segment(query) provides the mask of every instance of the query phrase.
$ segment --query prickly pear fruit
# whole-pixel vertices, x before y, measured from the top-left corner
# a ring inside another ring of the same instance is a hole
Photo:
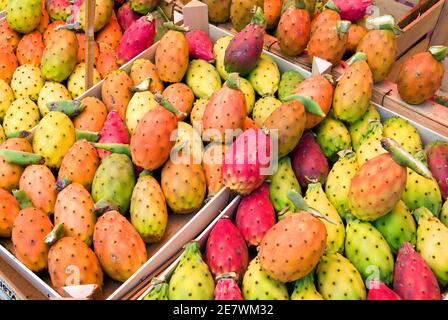
[[[85,84],[86,63],[79,63],[75,68],[69,77],[67,81],[67,88],[70,93],[72,98],[75,99],[82,95],[86,89]],[[93,85],[94,85],[101,81],[101,77],[99,73],[95,67],[93,70]]]
[[[413,155],[422,150],[422,142],[418,132],[416,128],[407,120],[397,116],[386,119],[384,123],[383,133],[384,137],[388,137],[392,138],[400,144],[400,146]]]
[[[249,246],[258,246],[261,242],[266,232],[276,223],[275,218],[275,211],[269,199],[268,185],[264,183],[257,189],[250,194],[243,197],[238,207],[236,215],[235,223]]]
[[[41,60],[45,46],[44,47],[43,39],[41,33],[36,31],[29,34],[24,35],[20,41],[18,45],[16,53],[18,61],[20,65],[29,64],[39,67],[41,62]]]
[[[89,131],[96,132],[100,132],[106,120],[107,114],[107,110],[105,106],[102,101],[97,98],[93,97],[87,97],[81,100],[81,104],[85,106],[85,107],[81,114],[80,114],[73,119],[73,122],[76,129]]]
[[[374,121],[379,123],[380,119],[380,115],[373,104],[369,104],[369,106],[367,110],[361,118],[357,121],[353,123],[348,125],[348,129],[351,137],[352,145],[355,151],[357,151],[363,140],[369,131],[369,124]],[[382,137],[382,132],[381,135]]]
[[[263,8],[263,1],[257,0],[250,0],[238,1],[232,0],[230,8],[230,20],[234,28],[238,32],[242,30],[251,22],[252,18],[256,11],[257,7]]]
[[[102,268],[112,279],[123,282],[125,281],[143,265],[147,260],[147,253],[145,245],[137,232],[128,220],[116,211],[109,211],[100,217],[95,225],[94,238],[94,249]]]
[[[29,33],[38,27],[39,25],[42,13],[42,0],[27,0],[20,2],[12,0],[8,0],[6,9],[7,13],[6,19],[10,28],[20,33]]]
[[[433,175],[439,184],[443,199],[448,199],[448,144],[440,141],[436,141],[431,143],[426,147],[426,151],[428,163],[430,169]]]
[[[239,230],[228,217],[224,217],[219,219],[213,227],[208,238],[205,253],[205,261],[209,267],[212,273],[215,277],[225,273],[234,272],[237,283],[242,280],[243,275],[247,268],[248,264],[248,250],[244,239]]]
[[[194,100],[194,96],[192,88],[189,87],[189,84],[187,85],[183,83],[174,83],[165,88],[162,94],[162,96],[168,100],[177,110],[182,112],[177,114],[178,120],[182,120],[186,118],[186,117],[190,112],[193,106]]]
[[[194,126],[182,121],[178,122],[177,136],[176,143],[171,152],[171,157],[178,156],[181,160],[184,156],[189,162],[190,156],[194,163],[199,163],[203,162],[204,148],[201,136],[193,127]],[[216,160],[222,165],[223,156]],[[222,150],[226,149],[224,144],[223,148]],[[219,179],[221,179],[221,174],[219,174]],[[203,166],[204,171],[206,166]],[[221,167],[219,166],[219,172]],[[212,159],[213,162],[215,159]]]
[[[149,89],[152,93],[162,93],[164,89],[164,85],[158,76],[156,68],[154,64],[148,60],[142,59],[136,59],[131,67],[130,76],[135,86],[150,78]]]
[[[231,36],[223,36],[216,41],[213,47],[213,53],[215,61],[216,68],[218,72],[223,80],[227,80],[228,74],[226,70],[224,65],[224,61],[226,49],[228,46],[233,37]]]
[[[140,176],[135,186],[132,194],[130,210],[131,220],[132,224],[145,242],[150,243],[159,242],[164,236],[167,224],[168,217],[165,199],[161,188],[157,181],[151,176]]]
[[[2,121],[5,115],[5,114],[12,103],[15,100],[13,92],[11,88],[4,80],[0,79],[0,118]]]
[[[292,70],[285,71],[287,72],[282,73],[281,78],[279,85],[278,92],[278,96],[281,101],[284,101],[285,98],[293,94],[301,82],[305,80],[302,74],[296,71]]]
[[[404,242],[416,243],[416,225],[411,213],[403,201],[399,201],[390,213],[374,221],[373,224],[380,232],[386,240],[394,253],[396,253]]]
[[[11,191],[18,188],[21,175],[23,172],[24,168],[20,165],[7,162],[4,158],[0,156],[0,175],[3,177],[0,180],[0,187],[6,190]],[[29,142],[24,138],[11,138],[8,139],[0,145],[0,149],[23,151],[24,152],[32,152],[32,148]]]
[[[221,79],[216,69],[209,63],[201,59],[191,60],[189,67],[187,71],[185,80],[186,84],[190,87],[196,97],[199,98],[209,99],[215,92],[221,88]]]
[[[207,34],[202,30],[191,30],[186,33],[186,37],[188,42],[189,51],[189,55],[190,59],[201,59],[209,62],[214,59],[212,49],[213,51],[213,44]],[[213,1],[216,2],[226,2],[224,1]]]
[[[335,5],[333,1],[327,1],[326,3],[321,10],[315,10],[318,12],[312,11],[314,12],[310,12],[310,16],[314,19],[312,19],[311,28],[311,33],[314,33],[317,29],[320,26],[329,22],[330,21],[336,21],[341,20],[341,18],[339,14],[339,8]]]
[[[44,78],[41,73],[39,68],[32,65],[24,64],[26,65],[22,65],[15,70],[10,85],[13,91],[16,98],[29,98],[34,101],[38,100],[40,90],[41,90],[45,82]]]
[[[130,101],[126,110],[126,126],[128,131],[132,135],[139,122],[150,109],[157,108],[158,104],[153,94],[149,91],[145,91],[139,92],[134,93]]]
[[[9,85],[13,76],[14,72],[18,66],[18,61],[16,56],[14,53],[13,49],[9,45],[5,45],[5,46],[0,47],[0,79],[4,80]]]
[[[83,33],[76,33],[76,36],[78,41],[77,62],[78,63],[82,63],[86,62],[86,44],[87,40],[85,34]],[[99,52],[99,47],[98,43],[94,40],[93,46],[94,54],[93,52],[94,64],[96,65],[98,60]]]
[[[69,17],[70,13],[70,8],[69,8],[71,4],[69,0],[46,0],[45,2],[45,6],[52,21],[59,20],[64,20],[64,21]]]
[[[352,21],[356,21],[362,18],[366,13],[367,8],[372,4],[372,0],[334,0],[335,5],[339,8],[341,18],[347,20]]]
[[[358,46],[362,39],[367,33],[368,31],[364,26],[356,24],[351,24],[350,28],[349,28],[346,46],[346,52],[349,53],[355,53]]]
[[[120,68],[116,61],[118,59],[115,51],[108,45],[100,41],[99,46],[99,53],[96,64],[95,66],[99,73],[102,79],[106,78],[108,74]]]
[[[277,38],[278,44],[282,52],[290,56],[300,55],[305,50],[309,40],[310,39],[311,23],[310,15],[306,9],[303,1],[289,1],[284,3],[282,10],[282,14],[277,29]]]
[[[4,131],[7,136],[13,133],[21,131],[26,131],[31,129],[38,124],[40,116],[39,111],[37,105],[33,101],[28,98],[19,98],[12,102],[6,113],[4,117],[3,124]]]
[[[31,271],[38,272],[46,269],[49,261],[47,260],[49,248],[44,241],[45,236],[52,231],[53,226],[48,216],[40,210],[33,207],[29,207],[20,211],[15,219],[12,231],[13,254]]]
[[[282,102],[274,97],[272,96],[267,96],[261,98],[256,101],[254,107],[252,111],[252,117],[255,123],[260,127],[262,127],[265,121],[271,114],[274,110],[281,106]]]
[[[445,202],[442,208],[440,216],[440,221],[448,227],[448,201],[445,201]]]
[[[310,183],[318,181],[324,184],[329,172],[328,162],[319,145],[316,141],[313,132],[309,131],[304,133],[298,144],[292,152],[291,156],[292,162],[292,167],[299,182],[302,187],[307,187]]]
[[[324,254],[317,268],[317,278],[318,290],[319,292],[325,300],[366,300],[366,289],[361,276],[357,269],[352,264],[349,260],[337,252]]]
[[[47,81],[39,92],[39,96],[37,101],[39,109],[41,116],[45,116],[49,112],[48,105],[50,103],[62,101],[67,100],[71,100],[72,98],[67,88],[63,85],[57,82]]]
[[[111,17],[113,12],[114,6],[114,0],[99,0],[95,2],[95,10],[93,27],[95,32],[99,31],[107,24]],[[75,21],[79,22],[82,30],[86,30],[87,23],[85,19],[86,15],[87,5],[87,1],[83,1],[78,10],[75,16]]]
[[[393,288],[396,293],[405,300],[441,300],[440,289],[435,276],[425,261],[414,249],[410,243],[406,242],[399,249],[395,266]]]
[[[19,213],[20,209],[19,203],[14,196],[4,189],[0,189],[0,237],[11,237],[13,225],[15,219]]]
[[[6,19],[2,19],[0,22],[0,47],[7,47],[12,48],[12,52],[15,51],[21,38],[19,34],[8,26]]]
[[[231,189],[243,195],[249,194],[261,185],[272,171],[270,167],[271,163],[271,141],[269,137],[264,134],[262,130],[258,129],[249,129],[237,137],[225,155],[222,171],[223,180],[225,185]]]
[[[57,27],[66,25],[65,21],[61,20],[57,20],[49,24],[45,31],[43,33],[43,39],[45,46],[49,44],[49,40],[57,30]]]
[[[123,32],[129,28],[132,24],[134,22],[138,20],[141,16],[141,15],[136,12],[132,10],[130,3],[131,2],[128,2],[123,5],[117,10],[117,19],[123,31]]]
[[[157,278],[153,278],[151,281],[151,285],[152,287],[148,293],[143,299],[144,300],[170,300],[168,299],[169,289],[169,284],[162,280]]]
[[[334,223],[330,223],[326,220],[322,221],[325,225],[327,232],[326,251],[342,252],[344,248],[345,228],[342,220],[334,206],[330,203],[323,190],[321,183],[313,183],[309,184],[304,199],[308,206],[318,211],[333,221]]]
[[[317,133],[316,140],[323,152],[326,157],[333,161],[337,158],[337,153],[343,150],[351,149],[351,139],[348,130],[344,124],[340,121],[336,119],[331,117],[327,117],[324,121],[321,122],[317,128]]]
[[[378,156],[386,153],[386,151],[381,145],[381,140],[383,137],[383,125],[378,121],[371,121],[368,125],[364,136],[361,140],[359,145],[356,151],[358,163],[360,166],[364,165],[367,161],[372,159]]]
[[[270,277],[261,267],[259,258],[257,255],[250,263],[243,279],[242,288],[243,296],[245,300],[289,300],[289,296],[287,288],[285,284]]]
[[[132,95],[131,96],[130,88],[132,87],[133,83],[131,79],[125,71],[120,70],[116,70],[109,74],[104,81],[102,87],[101,96],[102,94],[102,100],[106,106],[109,111],[117,111],[122,119],[125,120],[126,109]]]
[[[248,78],[251,84],[254,89],[260,96],[273,95],[277,92],[280,81],[280,72],[276,63],[271,57],[265,54],[261,54],[261,56],[258,60],[254,69],[249,73]]]
[[[389,288],[383,283],[381,281],[375,280],[371,280],[368,287],[369,289],[367,297],[367,300],[401,300],[400,296]]]
[[[118,112],[116,111],[112,111],[107,114],[106,119],[102,128],[99,141],[101,143],[114,143],[129,144],[130,141],[129,134]],[[110,155],[109,151],[102,150],[98,150],[98,153],[102,161]]]
[[[314,283],[314,273],[312,272],[305,277],[294,282],[294,290],[291,296],[291,300],[323,300],[322,296],[317,290]]]
[[[230,273],[228,274],[222,274],[216,278],[216,286],[214,292],[214,300],[243,300],[242,294],[240,289],[234,277],[234,274]]]
[[[70,236],[65,236],[56,242],[51,248],[48,254],[48,268],[52,285],[58,292],[63,293],[62,286],[95,284],[102,288],[103,280],[103,273],[98,259],[93,251],[84,243],[78,239]],[[78,277],[73,277],[74,273]]]
[[[213,300],[215,285],[212,275],[207,265],[203,260],[199,248],[199,244],[196,242],[191,242],[186,244],[184,252],[169,282],[169,300]]]
[[[231,0],[206,0],[202,1],[208,6],[208,16],[211,22],[216,23],[223,23],[228,21],[230,17],[230,10]]]
[[[207,193],[210,197],[218,193],[224,185],[221,171],[225,153],[229,147],[220,143],[210,143],[206,148],[204,152],[203,157],[202,165],[204,172],[206,181],[207,189]]]
[[[116,14],[112,14],[111,18],[104,28],[96,35],[95,39],[98,44],[101,43],[107,44],[109,46],[113,49],[116,50],[123,36],[123,34],[120,26],[115,15]]]

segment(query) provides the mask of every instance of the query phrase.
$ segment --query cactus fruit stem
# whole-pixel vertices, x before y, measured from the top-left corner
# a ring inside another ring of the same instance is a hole
[[[298,210],[302,210],[307,212],[316,218],[319,218],[325,220],[330,223],[336,225],[336,223],[332,220],[322,214],[318,211],[308,206],[303,198],[298,192],[294,190],[290,190],[287,194],[288,198],[292,201],[294,205]]]
[[[312,99],[310,97],[301,95],[298,95],[294,94],[296,95],[291,95],[285,98],[284,101],[288,102],[289,101],[298,101],[304,105],[305,109],[308,113],[314,114],[325,118],[325,114],[322,110],[318,103],[317,103]]]
[[[50,111],[58,111],[63,113],[72,118],[77,116],[83,112],[85,108],[85,104],[84,106],[80,101],[76,100],[63,100],[61,101],[48,103],[47,106]]]
[[[151,176],[153,175],[152,171],[148,170],[143,170],[139,175],[139,177]]]
[[[75,135],[76,141],[82,140],[86,140],[90,142],[96,142],[98,141],[100,137],[100,133],[99,132],[95,132],[84,130],[75,129]]]
[[[288,0],[286,1],[285,1],[282,7],[281,15],[282,14],[283,16],[283,14],[289,7],[293,6],[296,8],[300,9],[304,9],[306,8],[305,4],[303,0]]]
[[[141,92],[148,91],[150,86],[151,85],[153,81],[152,78],[148,77],[138,84],[130,88],[131,92]]]
[[[13,190],[12,193],[19,203],[21,209],[25,209],[34,206],[31,200],[28,196],[25,191],[17,189],[18,190]]]
[[[156,10],[165,21],[165,22],[169,22],[170,20],[163,9],[159,6],[158,7],[157,5]]]
[[[160,105],[169,111],[177,115],[179,115],[186,116],[187,114],[178,110],[165,98],[161,95],[159,94],[155,94],[155,99],[159,105]]]
[[[112,143],[93,143],[93,146],[96,148],[108,151],[114,153],[127,155],[127,156],[131,157],[131,152],[130,148],[128,144]]]
[[[58,180],[55,187],[58,192],[60,192],[65,188],[72,183],[72,181],[66,177],[62,177],[64,178]]]
[[[29,131],[21,130],[22,131],[17,131],[9,133],[6,135],[8,139],[11,138],[24,138],[28,137],[31,133]]]
[[[340,10],[335,3],[331,0],[330,0],[325,4],[324,8],[329,9],[335,11],[339,13],[340,11]]]
[[[101,199],[94,205],[94,214],[98,217],[105,213],[109,211],[115,210],[119,212],[120,208],[118,204],[111,202],[113,201]]]
[[[33,153],[25,152],[14,150],[0,150],[0,156],[2,156],[6,162],[15,164],[23,166],[26,166],[32,164],[43,164],[45,160],[42,156]]]
[[[230,272],[226,273],[223,273],[219,275],[215,278],[216,283],[217,282],[222,279],[234,279],[235,281],[237,280],[237,276],[235,272]]]
[[[334,85],[334,80],[332,75],[330,74],[324,74],[323,77],[332,85]]]
[[[408,152],[404,149],[400,147],[400,146],[396,141],[391,138],[381,138],[381,144],[384,149],[389,152],[395,162],[402,166],[410,168],[418,174],[429,179],[433,177],[430,171],[424,164],[424,163],[416,159]]]
[[[394,17],[391,15],[385,15],[383,16],[375,17],[367,19],[367,25],[373,27],[374,29],[381,30],[390,30],[397,34],[397,35],[403,32],[402,31],[398,26],[396,26]]]
[[[167,22],[164,22],[163,25],[166,28],[175,31],[182,32],[186,32],[190,30],[188,29],[190,28],[186,27],[179,26],[175,24],[171,21]]]
[[[339,36],[341,36],[347,33],[351,25],[351,22],[347,20],[338,20],[336,26]]]
[[[251,21],[251,23],[260,25],[261,26],[265,27],[266,25],[266,20],[263,11],[261,7],[257,7]]]
[[[44,239],[45,244],[49,246],[53,245],[55,242],[64,236],[63,225],[64,224],[58,224],[53,228],[51,232],[46,235]]]
[[[448,52],[448,47],[444,46],[433,46],[428,49],[428,50],[436,60],[441,61],[443,61],[445,58]]]
[[[352,65],[356,62],[359,61],[367,61],[367,57],[365,53],[361,52],[356,52],[348,61],[347,59],[347,64],[351,66]]]
[[[240,79],[238,73],[230,73],[228,76],[228,78],[225,83],[226,86],[232,89],[236,89],[234,90],[240,89]]]

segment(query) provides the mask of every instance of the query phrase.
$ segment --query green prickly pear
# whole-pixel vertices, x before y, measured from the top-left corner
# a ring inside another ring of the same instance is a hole
[[[224,63],[225,52],[229,44],[233,37],[231,36],[223,36],[216,41],[213,47],[213,53],[215,61],[216,68],[218,72],[223,80],[227,80],[228,74],[228,73],[225,68]]]
[[[294,290],[291,296],[291,300],[323,300],[322,296],[317,290],[314,283],[314,272],[312,272],[305,277],[294,282]]]
[[[296,71],[292,70],[288,70],[282,74],[278,90],[278,96],[281,101],[284,101],[285,98],[293,94],[297,88],[300,83],[304,80],[304,78],[302,74]]]
[[[213,300],[215,283],[214,282],[213,277],[207,265],[203,260],[199,248],[199,244],[196,242],[191,242],[185,245],[185,250],[169,282],[169,300]]]
[[[326,250],[329,251],[342,252],[344,248],[345,228],[342,220],[335,207],[331,204],[322,188],[322,184],[319,182],[315,183],[309,184],[304,199],[307,205],[323,214],[334,222],[335,224],[329,222],[325,220],[322,220],[327,230]]]
[[[393,210],[386,215],[374,221],[373,224],[384,237],[388,243],[393,252],[396,253],[404,242],[409,242],[415,245],[416,239],[416,224],[409,210],[403,201],[399,201]]]
[[[381,278],[379,279],[386,284],[390,284],[393,276],[394,262],[391,249],[387,242],[378,230],[374,228],[372,224],[358,220],[350,215],[346,216],[347,224],[346,228],[345,251],[345,256],[350,260],[360,273],[365,280],[372,276]]]
[[[252,111],[252,117],[257,126],[262,127],[265,120],[269,117],[272,112],[282,105],[281,101],[272,96],[268,96],[260,98],[256,101]]]
[[[7,15],[6,19],[9,27],[14,30],[20,33],[29,33],[35,29],[39,26],[42,14],[42,9],[41,0],[26,0],[20,1],[12,0],[8,0],[6,8],[7,10]]]
[[[422,143],[421,139],[418,132],[416,128],[405,119],[397,116],[388,119],[384,122],[383,133],[384,137],[388,137],[392,138],[400,144],[400,146],[413,155],[418,152],[423,150]]]
[[[280,72],[276,63],[271,57],[265,54],[262,54],[259,59],[255,67],[248,75],[248,79],[254,89],[260,96],[273,95],[277,92],[280,81]]]
[[[317,269],[317,278],[318,290],[325,300],[366,300],[366,289],[361,276],[358,271],[347,258],[338,253],[327,253],[323,255]]]
[[[198,98],[209,99],[217,90],[221,88],[221,79],[219,74],[213,65],[204,60],[200,59],[196,59],[191,61],[185,77],[186,84],[190,87],[194,94]]]
[[[316,141],[320,146],[325,156],[331,160],[335,160],[338,152],[344,150],[351,149],[351,140],[350,135],[345,125],[340,121],[336,119],[331,117],[327,117],[318,125],[317,130],[317,134]]]
[[[245,300],[289,300],[289,297],[286,285],[284,283],[277,281],[273,279],[264,272],[261,266],[259,260],[258,256],[251,261],[245,274],[243,279],[242,286],[242,293]]]
[[[228,21],[230,17],[230,10],[231,0],[206,0],[202,1],[208,6],[208,13],[210,21],[216,23],[224,23]]]
[[[38,124],[40,118],[39,111],[37,105],[33,101],[28,98],[19,98],[12,103],[6,112],[3,122],[3,127],[7,136],[13,133],[21,131],[27,131],[31,129]]]
[[[168,296],[169,292],[169,287],[168,283],[157,278],[153,278],[151,281],[151,285],[152,287],[148,293],[143,299],[144,300],[169,300]]]
[[[382,124],[378,121],[373,121],[369,123],[368,130],[365,135],[356,151],[358,163],[360,167],[367,161],[374,158],[379,155],[387,152],[381,145],[381,140],[383,137],[383,128]]]
[[[440,217],[440,221],[443,223],[448,227],[448,199],[444,204],[441,211]]]
[[[371,121],[380,121],[380,116],[376,108],[373,104],[370,104],[367,110],[361,118],[357,121],[351,124],[349,124],[348,128],[351,138],[353,147],[356,152],[362,141],[368,131],[369,125]]]

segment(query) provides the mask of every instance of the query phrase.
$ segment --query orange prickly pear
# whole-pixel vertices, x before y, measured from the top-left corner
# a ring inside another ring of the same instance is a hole
[[[277,38],[280,49],[286,54],[292,56],[300,55],[305,50],[310,38],[311,24],[309,14],[305,7],[304,1],[293,0],[285,2],[282,15],[277,29]]]

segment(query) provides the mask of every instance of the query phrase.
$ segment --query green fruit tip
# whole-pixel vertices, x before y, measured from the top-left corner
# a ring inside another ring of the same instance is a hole
[[[153,82],[152,78],[149,77],[143,80],[143,81],[136,85],[131,87],[130,90],[132,92],[141,92],[148,91],[150,87],[150,86]]]
[[[425,216],[433,216],[432,212],[428,209],[425,207],[419,207],[413,211],[413,215],[418,223],[420,219],[421,218]]]
[[[396,34],[398,34],[402,33],[402,31],[395,23],[395,18],[391,15],[382,15],[384,16],[374,17],[367,19],[367,26],[374,29],[381,30],[388,30],[392,31]]]
[[[240,78],[238,73],[230,73],[225,83],[226,86],[232,89],[238,90],[239,88],[240,90]]]
[[[296,208],[296,209],[305,211],[312,215],[313,217],[318,218],[325,220],[330,223],[336,225],[336,223],[318,211],[308,206],[302,196],[295,190],[289,190],[287,194],[288,198],[289,198]]]
[[[237,276],[235,272],[226,272],[228,273],[223,273],[219,275],[215,278],[216,283],[217,282],[222,279],[234,279],[235,281],[237,280]]]
[[[339,20],[338,22],[337,20],[337,25],[336,25],[338,33],[340,34],[344,34],[348,33],[349,29],[351,25],[351,22],[347,20]]]
[[[289,101],[298,101],[304,105],[306,112],[319,116],[324,117],[326,116],[317,102],[316,102],[311,98],[307,96],[294,94],[295,95],[291,95],[284,98],[284,101],[288,102]]]
[[[286,0],[288,1],[284,1],[281,12],[281,15],[288,9],[293,6],[295,8],[302,9],[306,9],[306,6],[303,0]]]
[[[28,137],[31,133],[31,132],[23,130],[19,131],[17,131],[6,134],[6,136],[8,139],[11,138],[24,138]]]
[[[63,224],[57,224],[52,230],[52,231],[45,236],[44,241],[46,245],[50,246],[54,244],[55,242],[64,236]]]
[[[188,32],[189,30],[189,28],[188,27],[176,25],[174,22],[170,21],[163,23],[163,27],[164,27],[171,30],[181,32]]]
[[[398,163],[399,165],[407,167],[411,169],[420,175],[426,178],[431,179],[432,175],[430,171],[424,164],[424,163],[416,159],[408,152],[399,145],[394,139],[390,138],[381,138],[381,144],[384,149],[389,152],[394,161]]]
[[[128,144],[112,143],[93,143],[93,146],[96,148],[108,151],[114,153],[127,155],[127,156],[131,157],[131,152],[130,148]]]
[[[103,200],[99,200],[94,206],[94,214],[98,217],[109,211],[113,211],[114,210],[120,212],[120,206],[110,200],[106,200],[102,199]]]
[[[254,7],[252,10],[254,14],[252,18],[251,23],[261,25],[259,26],[266,27],[266,20],[263,11],[261,7],[254,6]]]
[[[448,47],[444,46],[433,46],[428,49],[428,50],[437,61],[443,61],[445,58],[448,52]]]
[[[170,20],[163,9],[159,6],[158,7],[157,5],[156,10],[165,21],[165,22],[169,22]]]
[[[58,180],[55,187],[58,192],[60,192],[65,188],[72,183],[72,181],[66,177],[61,178],[63,179],[58,179]]]
[[[325,4],[324,8],[332,10],[337,12],[338,14],[340,11],[340,10],[335,3],[331,0],[330,0]]]
[[[153,175],[152,171],[148,170],[143,170],[139,175],[139,177],[151,176]]]
[[[47,104],[47,108],[51,111],[58,111],[63,113],[70,117],[75,117],[80,114],[84,111],[85,107],[79,100],[60,100],[62,101],[55,102],[51,102]]]
[[[351,66],[352,65],[356,62],[359,61],[367,61],[367,57],[365,53],[361,52],[356,52],[348,61],[347,59],[347,64]]]
[[[198,241],[194,240],[191,241],[184,245],[184,248],[185,252],[190,251],[199,251],[200,245]]]
[[[34,205],[29,197],[26,193],[25,191],[18,189],[12,191],[13,196],[16,198],[19,203],[19,205],[21,209],[25,209],[30,207],[34,207]]]
[[[32,153],[14,150],[10,150],[2,149],[4,150],[0,150],[0,156],[2,156],[6,162],[16,164],[22,166],[26,166],[32,164],[42,164],[46,161],[45,160],[43,156]]]
[[[172,105],[168,100],[161,95],[157,93],[154,96],[157,103],[169,111],[177,115],[186,116],[188,115],[184,112],[179,111],[179,110]]]
[[[75,129],[75,137],[76,141],[83,140],[85,140],[91,142],[96,142],[98,141],[100,137],[100,133],[99,132],[95,132],[84,130]]]

